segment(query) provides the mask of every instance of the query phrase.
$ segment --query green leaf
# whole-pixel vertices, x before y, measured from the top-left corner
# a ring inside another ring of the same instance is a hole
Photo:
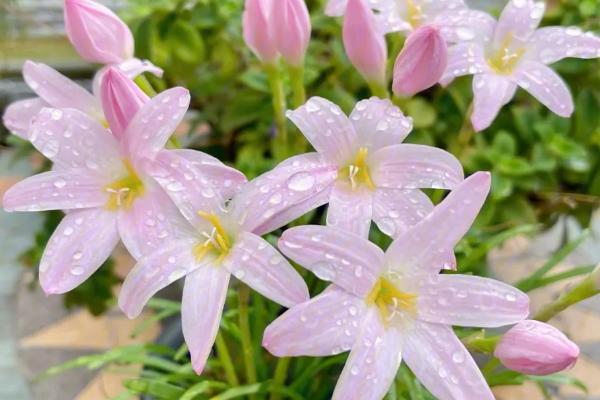
[[[184,392],[183,388],[167,383],[154,380],[135,379],[126,381],[123,385],[129,390],[139,394],[144,394],[152,396],[157,399],[164,400],[178,400]]]
[[[552,374],[554,375],[542,376],[526,376],[526,379],[536,382],[549,383],[554,384],[559,386],[564,385],[568,385],[573,386],[579,389],[583,392],[587,394],[588,390],[587,386],[580,380],[574,377],[561,374]]]

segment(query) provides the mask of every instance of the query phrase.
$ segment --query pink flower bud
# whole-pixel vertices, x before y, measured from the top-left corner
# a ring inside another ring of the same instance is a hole
[[[365,78],[368,82],[375,82],[382,85],[385,84],[385,74],[387,58],[387,45],[383,34],[380,30],[377,25],[375,16],[368,5],[365,0],[349,0],[347,5],[343,27],[343,39],[346,52],[351,62]]]
[[[310,17],[304,0],[278,0],[273,2],[272,17],[272,21],[274,33],[274,38],[279,52],[288,64],[295,66],[299,66],[303,63],[306,50],[310,39],[311,31]]]
[[[419,28],[410,34],[406,41],[404,48],[400,53],[395,62],[393,76],[393,92],[398,95],[411,96],[419,92],[429,88],[436,84],[441,78],[447,66],[447,45],[440,32],[436,27],[429,25]]]
[[[89,0],[65,0],[64,15],[67,34],[71,42],[81,57],[90,62],[105,64],[115,64],[132,58],[134,53],[134,40],[131,32],[126,24],[110,10],[104,6]]]
[[[516,325],[503,335],[495,350],[494,354],[502,363],[506,367],[512,370],[531,375],[548,375],[562,371],[573,366],[579,355],[579,347],[567,338],[562,332],[548,324],[532,320],[525,320]]]
[[[149,98],[138,86],[115,67],[109,67],[102,76],[100,86],[100,96],[105,117],[114,136],[120,138],[127,128],[130,122],[142,106]]]
[[[245,5],[245,9],[243,15],[243,34],[245,42],[251,49],[263,62],[270,63],[276,60],[278,56],[278,52],[276,43],[274,39],[273,28],[270,22],[270,15],[272,8],[272,0],[246,0]]]

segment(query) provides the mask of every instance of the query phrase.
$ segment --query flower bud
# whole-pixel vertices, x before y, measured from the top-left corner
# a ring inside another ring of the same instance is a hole
[[[519,323],[503,335],[495,350],[494,355],[509,369],[531,375],[548,375],[562,371],[573,366],[579,355],[579,347],[571,341],[559,330],[545,323],[532,320],[527,320]]]
[[[115,67],[109,67],[102,76],[100,86],[100,96],[105,117],[112,132],[115,137],[120,138],[127,128],[127,127],[142,105],[150,99],[138,86]]]
[[[405,46],[398,56],[395,62],[393,76],[393,93],[404,96],[411,96],[419,92],[429,88],[436,84],[441,78],[447,66],[447,45],[438,28],[428,25],[419,28],[410,34],[406,41]]]
[[[271,63],[277,59],[278,55],[277,45],[274,39],[273,28],[270,22],[270,14],[272,10],[272,4],[273,0],[245,0],[245,9],[243,15],[243,34],[245,42],[256,55],[259,58],[266,63]],[[279,0],[277,0],[277,6],[279,6]]]
[[[377,25],[375,16],[366,2],[366,0],[349,0],[347,5],[343,27],[343,39],[346,52],[351,62],[365,78],[369,82],[374,82],[380,85],[385,85],[385,74],[387,58],[387,47],[384,36]]]
[[[273,5],[271,21],[272,21],[274,33],[274,38],[279,52],[287,63],[293,66],[299,66],[303,63],[306,50],[310,39],[311,31],[310,17],[304,0],[277,0],[272,3]]]
[[[65,0],[64,15],[67,34],[69,39],[81,57],[90,62],[105,64],[116,64],[133,57],[134,51],[134,43],[133,36],[127,25],[116,15],[106,7],[90,0]]]

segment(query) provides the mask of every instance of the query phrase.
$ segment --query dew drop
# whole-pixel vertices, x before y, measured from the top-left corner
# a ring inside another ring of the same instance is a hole
[[[63,179],[58,179],[54,182],[54,186],[59,189],[65,187],[66,183],[67,182]]]
[[[298,172],[290,177],[287,184],[288,188],[295,191],[306,191],[310,189],[314,186],[315,182],[315,177],[307,172]]]
[[[464,353],[460,351],[457,351],[453,353],[452,358],[453,362],[459,364],[464,362],[465,360],[465,355]]]
[[[83,254],[82,252],[77,252],[73,254],[72,259],[75,260],[80,260],[82,258]]]
[[[313,265],[312,269],[315,274],[318,278],[322,280],[331,281],[335,278],[336,274],[334,267],[330,263],[326,262],[321,262]]]
[[[84,274],[85,272],[84,268],[77,266],[72,268],[71,269],[70,271],[72,275],[76,276],[80,276]]]
[[[66,227],[64,230],[63,234],[66,236],[69,236],[73,234],[74,230],[72,227]]]

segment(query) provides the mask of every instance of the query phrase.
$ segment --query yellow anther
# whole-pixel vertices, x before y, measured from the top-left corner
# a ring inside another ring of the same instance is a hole
[[[525,50],[524,48],[513,50],[511,46],[512,45],[513,37],[511,33],[508,33],[505,37],[497,52],[488,58],[488,63],[497,73],[504,74],[511,74],[524,54]]]
[[[109,197],[106,208],[112,211],[115,211],[121,208],[127,209],[131,207],[135,199],[143,195],[145,190],[143,182],[137,174],[131,163],[124,158],[123,163],[127,171],[127,175],[124,177],[106,186],[105,191],[109,193]]]
[[[407,19],[413,28],[420,26],[423,15],[421,7],[416,5],[413,0],[406,0]]]
[[[382,277],[376,283],[366,299],[367,304],[372,305],[376,305],[380,313],[383,323],[387,326],[394,315],[399,312],[404,312],[415,317],[417,309],[416,306],[417,295],[413,293],[407,293],[400,290],[390,281]]]
[[[349,179],[353,189],[355,189],[361,185],[365,185],[370,189],[374,190],[375,186],[370,176],[367,160],[368,152],[368,148],[364,147],[361,147],[358,152],[354,161],[347,166],[342,168],[339,172],[339,176],[343,179]]]
[[[205,234],[208,239],[207,241],[194,247],[193,254],[199,262],[203,258],[210,252],[214,252],[218,256],[215,263],[219,264],[227,256],[231,248],[231,243],[229,237],[217,215],[213,213],[208,213],[200,210],[197,214],[202,218],[209,222],[214,228],[211,234]]]

